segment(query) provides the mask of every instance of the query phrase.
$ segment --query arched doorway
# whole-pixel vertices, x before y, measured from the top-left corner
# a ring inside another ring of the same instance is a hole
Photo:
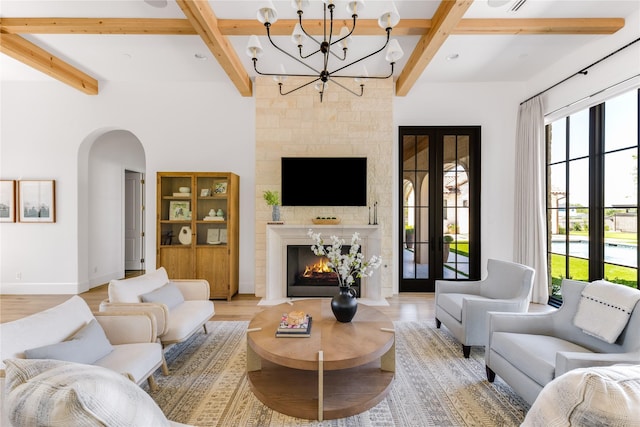
[[[145,173],[146,159],[142,143],[131,131],[110,128],[95,131],[86,137],[80,146],[78,154],[78,274],[81,292],[114,279],[124,277],[125,272],[126,232],[129,212],[136,212],[143,218],[143,191],[138,199],[141,206],[128,206],[132,199],[127,196],[127,172]],[[144,234],[144,221],[141,225]],[[141,242],[141,247],[146,246]]]

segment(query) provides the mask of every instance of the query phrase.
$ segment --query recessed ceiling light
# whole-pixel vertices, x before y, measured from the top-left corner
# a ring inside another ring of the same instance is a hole
[[[511,1],[512,0],[488,0],[488,5],[491,7],[499,7],[503,6]]]
[[[448,55],[446,58],[446,59],[452,61],[450,60],[455,60],[459,58],[459,54],[455,53],[455,54]]]
[[[167,6],[168,3],[167,0],[144,0],[144,2],[153,7],[159,8],[163,8]]]
[[[203,54],[197,53],[193,56],[197,59],[200,60],[206,60],[207,58],[207,56]]]

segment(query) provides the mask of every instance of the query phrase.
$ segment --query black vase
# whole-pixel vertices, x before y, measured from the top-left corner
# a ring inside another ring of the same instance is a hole
[[[331,301],[331,306],[333,314],[339,322],[346,323],[351,322],[357,311],[357,306],[356,291],[348,286],[340,286],[338,295],[334,296]]]

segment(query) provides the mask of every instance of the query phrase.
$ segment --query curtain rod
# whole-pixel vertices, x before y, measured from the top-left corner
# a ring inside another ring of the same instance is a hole
[[[553,85],[534,95],[519,104],[521,105],[531,100],[536,97],[541,95],[563,83],[572,78],[578,75],[588,75],[588,69],[596,65],[614,55],[634,44],[640,41],[640,38],[637,38],[626,45],[622,47],[600,59],[587,66],[579,71],[569,76]]]
[[[579,100],[558,108],[544,115],[545,117],[550,116],[561,110],[565,109],[593,97],[618,86],[626,83],[638,77],[640,77],[640,73],[632,76],[624,80],[607,87],[589,95]]]

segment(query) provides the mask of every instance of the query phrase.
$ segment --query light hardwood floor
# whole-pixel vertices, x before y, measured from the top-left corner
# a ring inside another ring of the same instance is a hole
[[[376,307],[385,314],[393,321],[413,321],[432,320],[434,316],[434,293],[403,293],[387,298],[390,306]],[[12,321],[57,305],[68,299],[71,295],[0,295],[0,323]],[[214,300],[214,304],[216,313],[212,320],[222,321],[227,320],[251,320],[255,314],[261,311],[263,307],[257,305],[261,298],[252,295],[240,294],[234,296],[231,301],[221,300]],[[92,310],[97,311],[101,301],[107,298],[107,284],[92,289],[79,295],[85,299]],[[530,304],[530,311],[546,311],[550,307],[537,304]]]
[[[0,295],[0,323],[11,321],[46,309],[61,303],[68,299],[71,295]],[[433,319],[434,294],[414,293],[403,294],[389,298],[389,307],[377,307],[389,316],[391,320],[422,320]],[[261,298],[252,295],[240,294],[233,297],[231,301],[221,300],[214,300],[214,304],[216,313],[212,320],[251,320],[255,314],[261,311],[263,307],[257,305]],[[80,295],[93,311],[97,311],[101,301],[107,298],[107,285],[104,284]]]

